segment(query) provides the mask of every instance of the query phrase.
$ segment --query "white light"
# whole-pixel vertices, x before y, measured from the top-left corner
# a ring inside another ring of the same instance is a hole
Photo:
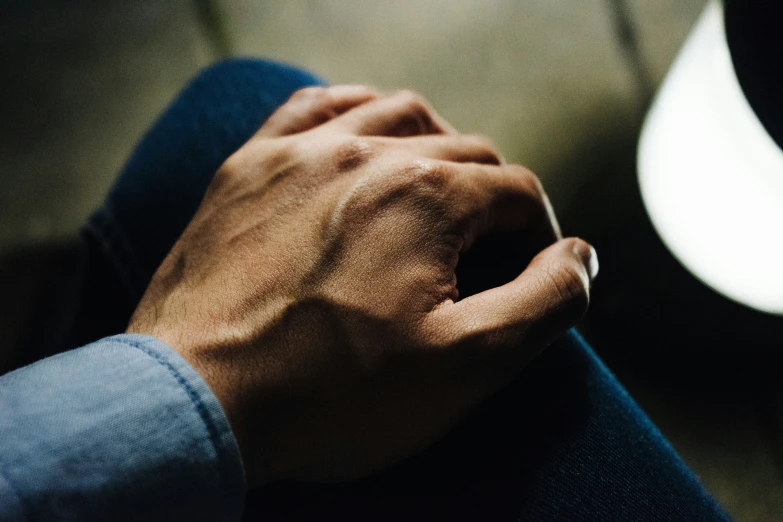
[[[761,311],[783,315],[783,153],[767,133],[743,95],[734,70],[726,40],[721,2],[714,0],[709,3],[670,71],[646,120],[639,145],[638,164],[639,180],[644,204],[656,230],[676,258],[700,280],[727,297]]]

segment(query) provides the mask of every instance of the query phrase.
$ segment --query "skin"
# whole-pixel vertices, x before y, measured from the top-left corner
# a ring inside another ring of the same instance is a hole
[[[152,335],[174,348],[200,373],[221,402],[240,446],[249,488],[280,479],[338,482],[371,474],[429,446],[460,421],[476,404],[504,387],[542,350],[579,320],[588,307],[590,282],[598,269],[594,249],[578,238],[563,239],[539,180],[524,167],[507,164],[486,138],[459,134],[417,94],[406,91],[383,95],[361,85],[299,90],[218,170],[195,216],[158,270],[130,322],[128,331]],[[522,231],[538,253],[513,281],[460,300],[454,271],[459,258],[482,234]]]

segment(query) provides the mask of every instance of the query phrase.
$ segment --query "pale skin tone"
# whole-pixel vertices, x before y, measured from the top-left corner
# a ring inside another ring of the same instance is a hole
[[[240,446],[249,488],[280,479],[335,481],[366,476],[427,447],[458,423],[475,405],[504,387],[542,350],[579,320],[588,306],[590,283],[598,269],[594,249],[578,238],[563,239],[539,180],[524,167],[507,164],[487,139],[457,133],[419,96],[406,91],[383,95],[361,85],[299,90],[218,170],[195,216],[154,276],[129,325],[128,332],[151,334],[177,350],[204,378],[222,404]],[[527,232],[538,255],[509,283],[460,300],[455,273],[458,258],[483,234],[518,230]]]

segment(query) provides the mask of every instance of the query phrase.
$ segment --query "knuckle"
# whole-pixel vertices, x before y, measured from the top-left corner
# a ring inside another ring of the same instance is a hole
[[[398,167],[381,175],[361,176],[353,187],[346,193],[340,206],[344,215],[352,220],[364,222],[377,215],[381,210],[402,204],[404,206],[413,205],[418,209],[424,208],[431,212],[439,211],[443,206],[442,199],[443,187],[449,183],[452,174],[446,168],[429,161],[419,161]]]
[[[357,137],[350,137],[338,145],[334,151],[334,155],[338,170],[343,172],[353,170],[365,164],[374,154],[377,149],[377,144],[370,139]]]
[[[481,152],[482,162],[486,163],[490,163],[498,165],[502,163],[502,157],[492,141],[485,136],[479,135],[472,135],[467,138],[471,140],[476,150]]]
[[[353,84],[350,86],[358,91],[362,91],[367,94],[372,94],[370,95],[378,96],[379,94],[378,90],[374,87],[368,84]],[[342,87],[339,85],[335,87]]]
[[[515,165],[511,167],[513,173],[517,176],[520,189],[528,201],[539,214],[547,214],[546,199],[546,193],[542,183],[538,177],[531,171],[524,167]]]
[[[325,102],[329,97],[327,88],[320,86],[310,86],[299,89],[292,94],[291,100],[301,101],[306,100],[311,100],[317,102]]]
[[[588,250],[590,249],[590,244],[584,240],[580,238],[576,237],[571,237],[564,240],[565,242],[572,251],[576,252]]]
[[[439,192],[447,186],[452,180],[453,174],[449,168],[444,165],[432,161],[424,160],[418,160],[404,170],[404,180],[412,187],[428,189],[433,189]]]
[[[431,121],[431,113],[429,105],[423,96],[412,90],[402,90],[397,93],[396,96],[399,103],[404,107],[405,111],[422,119],[426,122]]]
[[[521,182],[530,194],[537,199],[543,199],[545,192],[543,185],[539,178],[530,170],[521,166],[515,166],[514,168],[519,176]]]
[[[435,121],[435,117],[429,105],[423,97],[417,93],[409,90],[398,91],[389,98],[391,102],[391,111],[394,115],[393,120],[395,123],[394,128],[390,130],[391,134],[402,136],[425,134],[440,130],[440,126]]]
[[[382,210],[389,204],[388,199],[390,189],[382,177],[362,174],[355,177],[340,197],[336,208],[342,222],[351,223],[354,227],[362,223],[366,223],[377,217]]]
[[[213,178],[213,184],[218,185],[223,185],[239,177],[241,170],[240,166],[241,162],[239,156],[236,152],[226,160],[217,170]]]
[[[404,89],[397,92],[396,95],[397,99],[403,104],[409,107],[414,108],[419,107],[425,109],[427,105],[422,95],[412,90],[408,89]]]

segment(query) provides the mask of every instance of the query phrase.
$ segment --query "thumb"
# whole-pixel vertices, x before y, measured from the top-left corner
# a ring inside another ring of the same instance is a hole
[[[597,256],[593,248],[582,239],[571,238],[558,241],[538,254],[518,277],[506,284],[469,297],[457,302],[447,301],[433,311],[428,319],[439,340],[437,344],[455,352],[455,356],[469,358],[461,366],[472,372],[489,372],[480,379],[495,391],[506,384],[544,348],[578,322],[587,310],[591,282],[598,270]]]

